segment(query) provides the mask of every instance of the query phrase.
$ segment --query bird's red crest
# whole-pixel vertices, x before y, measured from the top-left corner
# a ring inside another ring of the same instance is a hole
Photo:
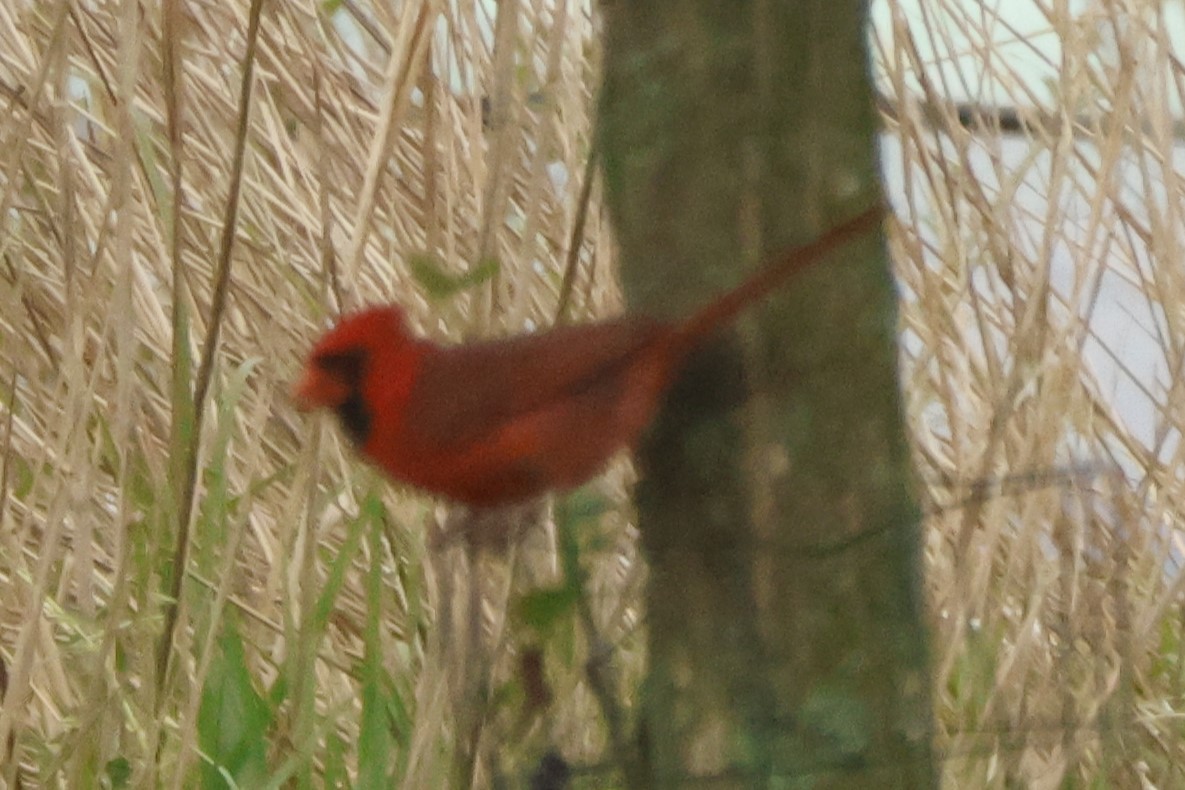
[[[405,335],[405,324],[402,311],[394,305],[373,307],[345,316],[317,342],[310,354],[310,362],[319,357],[348,352],[357,349],[370,349],[378,345],[395,342]]]

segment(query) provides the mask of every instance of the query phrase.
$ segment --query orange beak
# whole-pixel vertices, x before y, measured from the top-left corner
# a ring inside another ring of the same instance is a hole
[[[310,365],[306,368],[300,381],[293,387],[292,396],[295,406],[299,411],[306,412],[322,408],[331,407],[341,402],[347,394],[343,385],[332,376]]]

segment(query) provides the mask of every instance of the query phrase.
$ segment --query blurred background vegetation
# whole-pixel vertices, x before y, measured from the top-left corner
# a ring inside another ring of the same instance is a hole
[[[601,66],[600,11],[586,2],[228,3],[28,0],[0,6],[0,440],[0,647],[6,690],[0,721],[0,775],[8,786],[335,787],[522,785],[528,776],[570,771],[577,786],[615,786],[614,718],[628,719],[645,666],[644,567],[628,496],[634,473],[626,461],[544,513],[521,545],[480,558],[437,544],[447,509],[388,485],[358,463],[331,425],[294,415],[286,392],[314,335],[341,309],[398,298],[424,333],[450,340],[546,327],[563,304],[572,321],[619,313],[613,242],[590,152]],[[879,0],[869,38],[881,101],[886,188],[899,216],[890,233],[901,297],[902,378],[925,529],[925,585],[933,643],[934,748],[943,779],[952,787],[1173,786],[1185,783],[1181,429],[1183,179],[1181,3],[1140,0],[1023,3],[1026,23],[961,0]],[[594,670],[607,662],[616,670],[610,687]]]

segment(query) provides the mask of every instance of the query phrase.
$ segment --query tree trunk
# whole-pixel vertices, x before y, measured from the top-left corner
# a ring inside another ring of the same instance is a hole
[[[638,761],[627,771],[632,786],[782,787],[928,787],[936,784],[930,749],[930,678],[920,585],[919,517],[908,487],[909,460],[897,378],[895,293],[882,237],[873,233],[782,288],[743,318],[738,332],[696,357],[639,457],[643,477],[637,492],[640,528],[652,572],[647,596],[651,667],[639,703]],[[866,47],[865,3],[852,0],[797,2],[761,0],[606,1],[606,62],[601,118],[607,192],[620,243],[624,285],[635,310],[681,317],[739,280],[773,251],[808,240],[878,199],[877,135]]]

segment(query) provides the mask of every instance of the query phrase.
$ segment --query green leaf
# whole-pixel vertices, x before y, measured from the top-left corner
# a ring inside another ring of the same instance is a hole
[[[602,493],[589,487],[584,487],[572,492],[557,503],[556,512],[556,519],[562,528],[575,529],[580,527],[589,522],[597,519],[610,510],[612,502]]]
[[[561,563],[564,570],[564,577],[569,586],[578,587],[583,584],[583,573],[580,566],[581,547],[595,542],[598,532],[591,527],[612,507],[607,496],[587,486],[572,493],[558,502],[555,513]]]
[[[124,757],[120,756],[109,761],[105,766],[105,773],[110,787],[114,790],[118,790],[128,787],[132,774],[132,770],[129,761]]]
[[[346,537],[333,557],[325,583],[318,597],[311,624],[311,633],[318,636],[323,632],[336,605],[337,597],[345,583],[347,571],[360,548],[367,525],[373,523],[375,509],[382,513],[382,503],[375,494],[371,492],[361,504],[361,511],[358,518],[350,522],[347,527]]]
[[[366,581],[367,619],[364,636],[364,650],[362,670],[362,712],[358,744],[358,787],[390,787],[391,783],[388,773],[389,758],[394,746],[387,715],[386,674],[382,650],[383,553],[382,548],[381,525],[383,516],[380,503],[368,500],[363,509],[370,523],[369,542],[370,566]]]
[[[479,285],[493,278],[499,272],[500,264],[494,259],[483,260],[467,272],[457,275],[449,274],[440,259],[425,253],[410,256],[408,263],[412,276],[432,300],[444,300],[463,290]]]
[[[32,466],[23,458],[14,453],[9,455],[10,473],[10,488],[12,496],[19,500],[26,498],[32,489],[35,478]]]
[[[282,673],[280,673],[268,691],[267,696],[267,702],[272,709],[277,709],[288,700],[289,694],[289,686],[287,677]]]
[[[349,777],[345,759],[347,748],[344,740],[336,729],[330,729],[326,735],[326,747],[325,766],[323,776],[323,787],[330,788],[349,787]]]
[[[868,751],[874,729],[874,724],[864,701],[844,687],[836,684],[823,684],[810,691],[800,708],[799,714],[805,727],[816,735],[825,737],[829,742],[829,748],[842,754],[856,756]]]
[[[572,614],[579,600],[581,593],[579,586],[569,584],[561,587],[535,590],[523,596],[518,605],[518,613],[524,623],[542,633],[548,632],[556,622]]]
[[[201,772],[201,787],[205,790],[222,790],[233,787],[260,787],[266,777],[268,743],[271,715],[265,702],[255,690],[246,662],[242,642],[232,618],[228,617],[220,639],[219,652],[212,662],[202,693],[198,719],[199,742],[204,759]]]
[[[159,545],[159,558],[162,590],[171,591],[176,578],[182,576],[186,570],[181,565],[186,547],[169,545],[174,537],[179,537],[189,513],[183,513],[187,478],[191,461],[196,450],[195,415],[192,388],[193,362],[189,347],[190,331],[187,303],[181,299],[174,307],[172,317],[172,361],[170,395],[171,421],[168,454],[168,493],[167,506],[170,538]],[[182,276],[175,272],[174,277]]]

